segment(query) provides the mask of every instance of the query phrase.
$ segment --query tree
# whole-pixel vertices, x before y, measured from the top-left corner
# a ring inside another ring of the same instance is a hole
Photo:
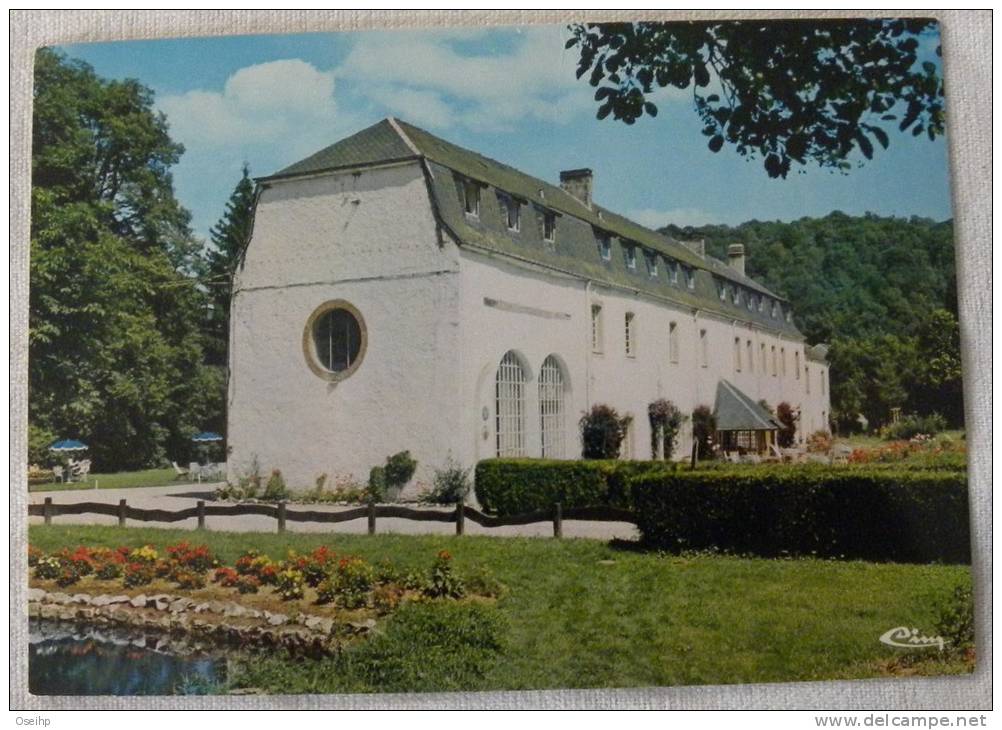
[[[658,399],[648,405],[648,413],[651,430],[651,459],[658,460],[659,445],[663,460],[670,460],[673,454],[675,442],[680,428],[686,417],[681,412],[672,402],[664,399]]]
[[[622,442],[626,436],[631,420],[629,416],[621,417],[615,409],[609,406],[601,404],[595,404],[591,410],[583,415],[579,422],[581,432],[583,448],[582,455],[584,459],[615,459],[619,457]]]
[[[587,74],[598,104],[597,119],[612,118],[631,124],[644,115],[657,116],[659,108],[649,97],[662,88],[692,89],[694,105],[711,151],[720,152],[726,141],[743,156],[760,156],[769,177],[786,177],[793,163],[818,165],[843,171],[849,169],[848,155],[856,148],[869,160],[877,143],[886,149],[890,140],[881,122],[934,139],[944,131],[943,85],[935,64],[928,59],[919,64],[920,35],[935,30],[935,21],[927,19],[854,19],[830,21],[788,21],[762,20],[673,23],[654,22],[571,25],[567,48],[578,47],[578,79]]]
[[[911,406],[914,412],[925,415],[940,413],[951,423],[958,423],[963,421],[963,390],[958,321],[952,313],[944,309],[936,309],[921,321],[916,337],[916,348],[919,354],[915,376],[915,385],[910,394]]]
[[[169,138],[165,116],[154,111],[152,92],[134,81],[109,81],[99,78],[90,67],[46,48],[36,54],[33,123],[31,252],[29,314],[29,421],[35,428],[86,441],[98,469],[136,468],[162,462],[168,454],[179,460],[191,454],[190,436],[219,404],[213,399],[218,387],[203,366],[202,320],[205,301],[189,274],[197,269],[199,243],[191,236],[188,213],[174,198],[170,170],[184,150]]]
[[[206,252],[207,268],[207,281],[211,305],[208,321],[210,344],[209,361],[224,367],[227,363],[229,317],[232,288],[232,277],[240,255],[249,241],[253,220],[253,211],[255,199],[255,186],[250,174],[249,166],[244,164],[241,177],[227,202],[224,214],[210,232],[212,248]]]
[[[793,446],[795,441],[797,422],[799,418],[799,413],[795,412],[791,405],[784,401],[778,404],[776,410],[776,417],[782,427],[777,431],[778,447],[788,448]]]
[[[699,459],[711,459],[714,455],[714,446],[713,441],[717,428],[716,419],[712,410],[706,404],[695,407],[691,416],[692,420],[693,437],[697,444],[697,454]]]

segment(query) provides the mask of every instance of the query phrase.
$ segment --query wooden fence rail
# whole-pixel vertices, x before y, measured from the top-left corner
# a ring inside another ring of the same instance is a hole
[[[393,518],[420,521],[455,523],[457,536],[464,534],[466,519],[486,528],[525,525],[542,522],[552,522],[554,538],[563,537],[563,520],[606,521],[636,523],[635,515],[627,510],[605,506],[565,508],[558,502],[551,509],[507,516],[491,516],[467,505],[458,505],[452,510],[416,509],[400,505],[379,505],[375,504],[334,512],[305,509],[301,510],[289,509],[286,502],[216,505],[200,500],[192,507],[177,510],[147,509],[128,506],[124,498],[117,504],[89,502],[62,504],[53,503],[51,497],[46,497],[43,504],[34,503],[28,506],[28,516],[43,516],[45,524],[51,524],[53,518],[62,515],[94,514],[118,517],[119,525],[124,527],[127,519],[142,522],[176,522],[197,517],[199,529],[205,529],[207,517],[255,515],[276,519],[278,532],[284,532],[288,522],[340,523],[366,518],[368,523],[368,534],[375,534],[377,518]]]

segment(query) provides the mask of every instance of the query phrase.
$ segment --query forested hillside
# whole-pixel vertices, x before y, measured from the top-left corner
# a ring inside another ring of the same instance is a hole
[[[678,238],[705,238],[707,253],[725,260],[729,243],[745,244],[747,273],[792,301],[796,322],[811,343],[830,343],[833,416],[843,430],[851,427],[860,412],[875,426],[886,421],[892,406],[919,413],[941,412],[953,425],[961,424],[963,415],[952,222],[884,217],[868,214],[859,218],[835,212],[823,218],[805,218],[789,223],[751,221],[738,226],[668,227],[661,230]]]

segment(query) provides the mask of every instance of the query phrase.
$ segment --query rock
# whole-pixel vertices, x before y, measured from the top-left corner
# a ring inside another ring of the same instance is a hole
[[[262,688],[249,687],[245,688],[237,688],[229,690],[228,695],[264,695],[265,691]]]
[[[29,603],[28,606],[27,614],[29,618],[36,618],[40,616],[42,607],[39,603]]]
[[[127,623],[131,620],[132,613],[126,609],[120,608],[111,609],[110,615],[113,620],[122,623]]]
[[[237,604],[229,604],[225,609],[223,615],[227,617],[242,617],[247,615],[247,610],[243,607]]]
[[[144,594],[140,594],[129,601],[130,605],[137,608],[142,608],[146,607],[148,598]]]
[[[94,597],[91,601],[91,605],[99,607],[104,607],[110,604],[109,596],[105,595],[99,595]]]
[[[38,588],[28,588],[28,602],[40,602],[44,600],[47,594],[45,590]]]
[[[75,610],[71,608],[63,607],[59,607],[56,611],[57,616],[56,617],[60,620],[71,621],[75,616]]]
[[[165,594],[160,594],[147,598],[147,608],[154,608],[157,610],[165,610],[168,606],[173,597]]]
[[[129,596],[125,595],[115,595],[108,597],[108,604],[117,604],[130,603],[131,600]]]
[[[71,598],[68,594],[60,592],[55,592],[47,594],[46,599],[48,602],[53,604],[64,605],[70,602]]]
[[[288,622],[288,617],[283,614],[273,613],[268,616],[267,621],[268,624],[274,626],[282,626]]]
[[[319,629],[323,620],[321,617],[313,616],[301,616],[300,618],[305,626],[310,629]]]
[[[169,610],[172,613],[179,613],[185,611],[188,607],[192,606],[194,602],[190,599],[181,597],[170,603]]]
[[[192,608],[193,613],[202,613],[208,611],[208,603],[201,603],[199,604],[195,604]]]
[[[207,603],[208,610],[213,613],[222,614],[225,609],[224,603],[218,601],[212,600]]]

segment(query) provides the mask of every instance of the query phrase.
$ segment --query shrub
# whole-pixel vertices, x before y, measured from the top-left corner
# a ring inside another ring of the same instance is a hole
[[[391,585],[379,585],[373,591],[373,605],[376,610],[381,613],[388,613],[396,609],[403,599],[403,590],[399,587]]]
[[[79,546],[72,552],[67,548],[60,550],[58,556],[64,567],[69,565],[79,577],[89,575],[94,572],[95,565],[96,561],[90,550],[84,546]]]
[[[257,593],[261,584],[260,580],[256,577],[251,575],[243,575],[238,578],[235,585],[239,593],[242,594]]]
[[[631,483],[639,529],[646,546],[672,551],[705,549],[767,556],[810,555],[910,562],[968,562],[970,539],[966,474],[960,472],[809,466],[801,467],[684,471],[635,477]]]
[[[96,578],[103,580],[113,580],[119,578],[122,573],[122,565],[119,563],[111,561],[107,561],[99,564],[95,572]]]
[[[52,466],[56,461],[50,447],[54,441],[58,438],[55,433],[34,424],[29,424],[28,431],[28,464],[39,464],[45,466]]]
[[[794,446],[796,432],[796,423],[798,416],[789,403],[784,401],[778,404],[776,410],[776,417],[781,426],[777,434],[778,447],[787,448]]]
[[[455,599],[462,598],[465,594],[465,587],[463,581],[453,572],[452,557],[448,551],[442,550],[437,555],[430,572],[428,583],[424,591],[425,595],[434,598],[451,598]]]
[[[236,586],[241,576],[234,568],[228,567],[221,567],[215,570],[213,578],[213,582],[219,583],[223,587],[227,587],[227,588]]]
[[[366,604],[368,591],[372,588],[375,577],[375,572],[370,564],[358,557],[345,557],[338,562],[333,578],[336,595],[336,602],[341,606],[348,609],[359,608]]]
[[[305,581],[302,572],[294,569],[285,569],[277,573],[275,583],[275,589],[283,601],[300,599],[303,597]]]
[[[714,455],[713,435],[716,431],[716,419],[711,409],[707,406],[703,405],[697,407],[693,410],[692,417],[693,437],[697,444],[697,454],[699,459],[711,459]]]
[[[56,579],[59,575],[62,568],[62,561],[58,558],[54,556],[45,556],[38,559],[35,566],[34,574],[36,578],[47,580]]]
[[[178,588],[190,590],[200,589],[205,587],[205,582],[204,575],[198,572],[188,569],[176,569],[173,574],[173,579]]]
[[[412,458],[410,452],[405,450],[388,457],[384,470],[385,477],[387,486],[391,488],[400,488],[407,484],[413,476],[417,466],[417,461]]]
[[[203,573],[211,569],[217,562],[206,545],[190,546],[186,540],[174,545],[167,546],[166,550],[171,560],[179,566],[192,571]]]
[[[449,457],[442,469],[436,469],[434,473],[434,484],[431,490],[422,494],[420,498],[421,502],[433,504],[458,504],[464,502],[471,488],[469,476],[471,469],[465,469],[456,461]]]
[[[612,407],[601,404],[595,404],[591,410],[583,415],[579,422],[583,446],[582,455],[584,459],[615,459],[619,457],[621,445],[626,435],[630,422],[630,417],[620,417],[617,411]]]
[[[945,430],[948,425],[945,418],[936,412],[927,416],[911,415],[904,416],[896,423],[886,425],[881,431],[881,436],[887,440],[908,440],[920,435],[933,436]]]
[[[685,417],[677,407],[670,401],[663,399],[658,399],[648,405],[648,415],[651,428],[651,459],[657,459],[660,445],[664,460],[668,460],[672,458],[678,433]]]
[[[651,471],[659,473],[676,470],[675,463],[602,460],[577,461],[534,459],[488,459],[477,463],[475,470],[475,489],[477,500],[484,509],[502,515],[510,515],[536,511],[550,511],[558,501],[565,508],[607,505],[628,509],[633,504],[627,482],[630,477]]]
[[[153,565],[147,562],[131,562],[126,564],[123,570],[123,585],[126,587],[135,587],[149,584],[155,579]]]
[[[27,562],[29,567],[34,567],[40,558],[44,556],[43,551],[30,545],[29,544],[27,554]]]
[[[56,577],[57,586],[64,587],[74,584],[80,580],[81,576],[75,564],[68,562],[63,562]]]
[[[494,575],[488,567],[483,564],[479,564],[472,573],[467,576],[465,580],[466,585],[470,593],[481,596],[494,598],[499,597],[504,593],[505,587]]]
[[[974,648],[975,630],[974,607],[973,593],[971,584],[967,583],[956,586],[949,599],[939,606],[939,615],[934,628],[937,635],[943,638],[946,645],[951,653],[961,653]]]
[[[315,588],[324,580],[329,576],[337,556],[325,546],[320,546],[313,551],[302,563],[301,569],[304,575],[304,579],[307,585]]]
[[[368,489],[374,501],[381,502],[385,500],[387,483],[386,481],[385,468],[381,466],[373,466],[370,471],[368,485]]]
[[[285,481],[279,469],[273,469],[264,490],[263,499],[270,501],[279,501],[287,499],[289,494]]]
[[[159,559],[159,554],[153,546],[149,545],[131,550],[128,554],[128,558],[131,562],[152,564]]]
[[[811,434],[807,440],[807,451],[813,453],[827,453],[831,450],[833,443],[832,435],[828,431],[822,430],[818,430]]]

